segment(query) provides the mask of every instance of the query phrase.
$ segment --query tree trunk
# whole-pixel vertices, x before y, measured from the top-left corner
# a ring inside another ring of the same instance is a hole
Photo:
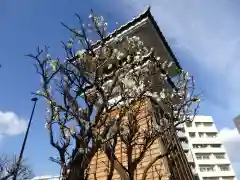
[[[133,168],[130,168],[129,171],[129,180],[134,180],[134,172],[135,172]]]
[[[73,166],[75,167],[72,167],[70,172],[68,180],[85,180],[85,176],[84,178],[85,173],[83,172],[85,172],[83,168],[82,170],[82,168],[78,166]]]
[[[80,167],[75,165],[74,167],[74,165],[70,168],[64,167],[66,168],[62,169],[61,177],[62,175],[62,180],[85,180],[85,172],[84,174],[85,170],[84,169]]]
[[[132,146],[129,146],[127,149],[128,164],[128,168],[129,180],[134,180],[134,170],[135,170],[133,166],[132,159],[132,154],[133,150]]]
[[[122,179],[123,180],[129,180],[129,178],[128,174],[124,168],[123,167],[121,163],[119,162],[118,161],[115,155],[116,154],[112,154],[111,149],[108,144],[109,143],[104,143],[101,148],[103,149],[109,160],[113,160],[114,168],[119,174]]]

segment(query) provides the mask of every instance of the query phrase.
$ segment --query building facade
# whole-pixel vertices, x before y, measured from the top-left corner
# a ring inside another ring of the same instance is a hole
[[[156,55],[162,59],[172,61],[174,65],[169,68],[168,73],[171,77],[176,75],[176,68],[181,69],[179,64],[167,43],[163,35],[148,8],[147,11],[126,24],[117,29],[106,38],[105,39],[107,43],[114,43],[114,37],[119,37],[120,38],[126,36],[130,37],[135,36],[139,37],[147,48],[154,48]],[[171,151],[170,155],[159,160],[155,163],[153,165],[147,173],[147,177],[146,180],[158,180],[160,179],[165,180],[169,179],[174,180],[193,180],[194,178],[190,166],[184,153],[184,148],[181,144],[176,134],[170,135],[173,136],[175,148]],[[163,137],[161,137],[153,143],[139,164],[136,172],[133,179],[142,179],[144,168],[149,162],[164,151],[169,142],[169,135],[167,131]],[[96,176],[98,180],[105,179],[109,171],[110,165],[109,161],[104,152],[99,151],[92,160],[90,167],[90,179],[95,179]],[[144,100],[141,109],[142,109],[138,120],[142,129],[146,129],[150,131],[153,126],[147,128],[147,122],[150,120],[153,125],[158,122],[158,110],[154,106],[150,100]],[[125,151],[126,149],[121,141],[118,141],[115,153],[118,159],[122,164],[127,165],[127,157]],[[121,179],[118,173],[114,170],[113,180]],[[133,150],[133,157],[136,157],[140,154],[137,148]],[[166,88],[173,88],[173,82],[169,81]],[[155,80],[160,75],[156,74]],[[157,86],[152,88],[156,91]]]
[[[232,166],[225,149],[220,141],[218,137],[218,131],[213,120],[211,116],[196,116],[194,120],[191,122],[183,124],[178,127],[178,135],[182,142],[187,142],[187,146],[185,149],[185,153],[189,163],[191,165],[193,174],[200,180],[237,180],[235,173]]]
[[[160,176],[162,180],[194,180],[191,168],[184,153],[184,149],[176,133],[173,137],[171,132],[172,139],[174,140],[170,139],[171,143],[175,145],[175,149],[171,150],[169,155],[156,161],[147,172],[146,180],[159,180]],[[164,148],[170,143],[167,132],[163,137],[159,137],[150,147],[145,154],[143,158],[138,165],[134,177],[135,180],[141,180],[143,176],[146,166],[154,159],[164,151]],[[110,171],[110,163],[106,155],[103,151],[99,150],[91,162],[90,169],[90,174],[89,179],[94,180],[96,176],[100,180],[101,180],[106,178]],[[140,130],[145,130],[150,131],[157,122],[157,118],[153,104],[150,100],[142,100],[140,107],[140,113],[137,120],[141,128]],[[125,144],[119,139],[116,147],[115,154],[120,163],[127,167],[128,159],[128,154],[126,150]],[[133,159],[139,156],[140,152],[138,148],[134,148],[132,154]],[[121,178],[118,172],[114,170],[113,180],[120,180]],[[141,141],[141,136],[135,141]]]

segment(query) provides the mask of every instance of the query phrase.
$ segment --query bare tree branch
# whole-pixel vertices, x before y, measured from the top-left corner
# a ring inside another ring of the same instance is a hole
[[[0,157],[0,179],[3,180],[8,180],[12,179],[16,171],[17,167],[17,158],[14,156],[13,158],[9,158],[7,155],[3,154],[1,154]],[[26,161],[22,161],[18,170],[17,179],[20,180],[27,180],[33,178],[34,175],[32,170],[31,169],[25,162]]]

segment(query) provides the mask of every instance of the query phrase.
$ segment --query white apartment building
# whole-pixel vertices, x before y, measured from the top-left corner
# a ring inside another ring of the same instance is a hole
[[[218,131],[211,116],[196,116],[192,122],[188,123],[182,124],[177,128],[179,139],[181,140],[183,149],[192,168],[193,173],[196,177],[196,179],[203,180],[237,180],[236,176],[230,161],[228,157],[225,149],[220,141],[218,137]]]

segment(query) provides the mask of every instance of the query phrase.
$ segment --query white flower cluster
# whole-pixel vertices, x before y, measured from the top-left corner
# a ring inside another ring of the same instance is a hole
[[[120,92],[115,96],[122,97],[122,94],[128,95],[130,97],[138,97],[142,92],[146,91],[146,95],[151,91],[154,98],[159,101],[166,98],[169,93],[166,89],[160,89],[159,92],[152,92],[153,85],[154,87],[154,82],[151,74],[160,74],[159,80],[166,81],[166,74],[160,73],[160,69],[156,66],[156,62],[152,60],[153,50],[152,48],[149,52],[142,42],[139,37],[134,36],[132,37],[127,37],[123,39],[119,38],[115,40],[121,42],[121,46],[124,46],[124,51],[120,51],[119,49],[115,48],[110,58],[114,63],[114,60],[124,60],[115,73],[111,72],[108,74],[104,74],[105,78],[109,77],[113,77],[114,75],[118,75],[118,81],[115,86],[119,86],[124,85],[124,92]],[[113,79],[109,79],[102,86],[106,94],[109,94],[112,89],[113,84]],[[173,64],[165,61],[163,66],[169,67]],[[114,64],[110,63],[107,66],[110,71]],[[126,98],[126,103],[130,103],[129,98]],[[154,60],[160,61],[159,56]],[[114,89],[121,90],[120,88],[113,88]],[[107,49],[103,52],[108,53]],[[115,100],[116,103],[116,98],[111,98]]]

